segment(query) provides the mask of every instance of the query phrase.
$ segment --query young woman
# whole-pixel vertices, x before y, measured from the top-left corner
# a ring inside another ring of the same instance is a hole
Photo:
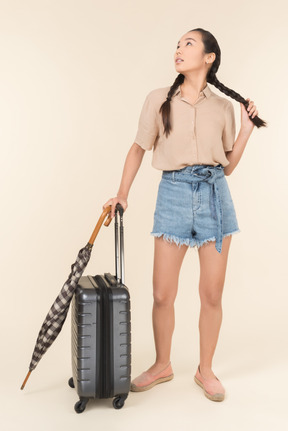
[[[233,203],[225,176],[232,173],[239,161],[254,127],[267,126],[259,117],[254,102],[244,98],[218,81],[216,74],[220,64],[221,52],[215,37],[209,32],[198,27],[184,34],[178,43],[174,56],[176,70],[178,74],[172,86],[152,90],[146,97],[140,116],[136,138],[127,155],[117,196],[107,201],[102,208],[111,205],[111,217],[115,216],[115,206],[119,202],[126,211],[129,190],[139,168],[145,151],[153,149],[152,167],[163,171],[158,191],[152,234],[154,238],[153,297],[153,325],[156,353],[156,359],[153,365],[132,381],[131,391],[145,391],[160,383],[171,380],[174,376],[170,360],[171,345],[174,328],[174,302],[177,294],[179,273],[187,249],[196,245],[198,249],[200,268],[199,290],[201,305],[199,324],[200,340],[200,362],[194,378],[195,382],[202,387],[206,396],[213,401],[223,401],[226,390],[212,371],[212,360],[216,347],[222,319],[222,309],[221,302],[229,249],[233,233],[240,232]],[[233,105],[230,100],[213,92],[207,83],[212,84],[226,95],[241,103],[241,127],[235,142],[235,121]]]

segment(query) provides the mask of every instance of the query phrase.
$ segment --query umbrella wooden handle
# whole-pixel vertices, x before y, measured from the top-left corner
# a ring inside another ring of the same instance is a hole
[[[109,226],[112,220],[110,214],[112,206],[113,205],[108,205],[103,211],[91,236],[89,242],[89,244],[93,245],[97,235],[101,227],[106,216],[108,217],[104,223],[105,226]]]

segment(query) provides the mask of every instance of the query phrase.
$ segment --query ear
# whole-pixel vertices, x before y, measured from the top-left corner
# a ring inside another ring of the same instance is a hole
[[[212,64],[214,61],[216,57],[215,53],[211,52],[213,53],[208,54],[208,56],[206,58],[206,62],[209,62],[207,63]]]

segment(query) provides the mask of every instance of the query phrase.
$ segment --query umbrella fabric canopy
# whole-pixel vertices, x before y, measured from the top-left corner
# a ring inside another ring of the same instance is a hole
[[[111,210],[111,205],[104,209],[102,214],[99,219],[97,224],[89,241],[79,252],[75,262],[71,267],[71,272],[67,280],[63,286],[59,294],[52,305],[43,323],[39,333],[33,353],[31,362],[29,366],[29,371],[21,387],[23,390],[31,373],[36,367],[41,358],[46,351],[52,344],[60,332],[66,319],[71,301],[79,280],[83,273],[90,259],[92,249],[95,239],[104,220],[107,215]],[[109,214],[104,224],[105,226],[109,226],[112,219]]]

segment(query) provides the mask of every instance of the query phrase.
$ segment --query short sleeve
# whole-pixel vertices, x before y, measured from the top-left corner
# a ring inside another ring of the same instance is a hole
[[[235,141],[236,130],[235,121],[235,116],[233,104],[229,101],[227,102],[229,102],[226,107],[225,110],[225,124],[222,135],[223,146],[225,151],[232,151]]]
[[[138,123],[138,128],[136,136],[134,142],[140,145],[143,149],[148,150],[152,150],[152,148],[158,135],[159,129],[158,131],[157,115],[155,105],[152,100],[151,91],[146,97],[140,115]]]

